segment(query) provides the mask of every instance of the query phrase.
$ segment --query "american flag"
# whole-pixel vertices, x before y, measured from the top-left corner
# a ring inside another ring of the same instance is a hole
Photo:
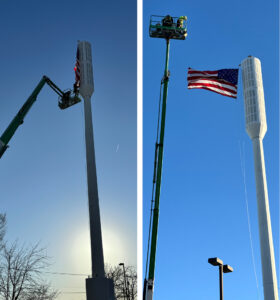
[[[237,93],[238,73],[238,69],[222,69],[214,71],[199,71],[188,68],[188,88],[191,89],[197,88],[200,89],[206,89],[220,94],[228,97],[237,98]]]
[[[75,74],[75,84],[78,88],[80,85],[80,70],[79,55],[79,48],[77,48],[76,59],[76,63],[74,68]]]

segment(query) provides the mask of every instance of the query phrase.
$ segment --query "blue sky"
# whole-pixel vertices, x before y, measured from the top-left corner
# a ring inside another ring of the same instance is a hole
[[[234,273],[224,275],[224,297],[229,300],[237,299],[252,300],[263,298],[253,158],[251,141],[245,131],[245,127],[241,71],[239,75],[238,98],[236,100],[203,90],[187,90],[187,67],[202,70],[215,70],[225,68],[237,68],[241,61],[250,54],[261,59],[265,95],[268,130],[264,140],[264,148],[277,272],[279,277],[279,26],[279,9],[277,1],[266,2],[262,1],[178,1],[144,1],[143,10],[143,196],[143,262],[145,266],[150,202],[151,198],[155,140],[160,81],[163,75],[165,55],[165,40],[149,38],[148,31],[150,15],[160,15],[187,16],[188,35],[185,41],[171,41],[170,52],[170,78],[168,95],[163,168],[156,266],[154,299],[186,299],[209,300],[218,298],[218,270],[207,263],[209,257],[219,257],[234,268]],[[244,149],[247,191],[257,278],[257,284],[255,278],[248,226],[245,195],[239,145]]]
[[[1,1],[0,8],[1,47],[0,51],[1,69],[0,129],[2,133],[44,74],[48,76],[62,89],[72,88],[77,40],[88,40],[92,46],[95,92],[92,99],[93,120],[103,237],[105,262],[115,265],[121,262],[131,265],[136,265],[136,1],[125,0],[117,2],[67,1],[33,1]],[[6,212],[8,218],[7,239],[11,241],[18,239],[20,243],[31,244],[39,241],[45,246],[53,264],[50,271],[90,274],[90,265],[85,150],[83,115],[83,106],[79,104],[64,111],[60,111],[57,106],[57,95],[46,85],[25,120],[10,143],[10,147],[0,161],[1,212]],[[84,277],[48,276],[54,287],[62,290],[58,300],[85,299],[85,294],[63,294],[67,292],[84,292]]]

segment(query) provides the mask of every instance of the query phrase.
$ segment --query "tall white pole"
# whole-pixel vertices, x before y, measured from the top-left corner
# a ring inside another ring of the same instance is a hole
[[[267,130],[264,96],[262,79],[261,66],[260,60],[251,56],[242,61],[242,69],[243,89],[245,109],[246,130],[253,143],[255,174],[258,214],[259,230],[261,254],[262,270],[264,297],[265,300],[278,300],[278,292],[274,252],[273,241],[268,196],[263,148],[262,140]]]
[[[103,250],[102,239],[101,226],[100,215],[99,202],[97,180],[96,167],[95,156],[94,141],[92,119],[91,102],[91,98],[84,98],[85,131],[86,152],[87,170],[88,194],[89,217],[90,225],[91,248],[92,268],[92,276],[105,278],[104,265]]]
[[[78,44],[80,72],[80,93],[84,100],[85,128],[86,155],[87,167],[88,198],[91,246],[92,276],[93,277],[86,279],[86,288],[87,300],[115,300],[113,281],[105,277],[101,227],[99,203],[97,179],[94,143],[91,104],[91,97],[94,90],[92,65],[91,44],[85,41],[83,41]]]

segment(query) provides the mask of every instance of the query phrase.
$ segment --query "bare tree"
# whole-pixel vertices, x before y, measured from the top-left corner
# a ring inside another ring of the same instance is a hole
[[[56,298],[57,292],[51,290],[49,285],[44,283],[41,275],[45,268],[49,265],[48,258],[44,253],[44,249],[40,248],[38,244],[31,248],[21,247],[20,248],[16,242],[10,246],[4,245],[3,250],[0,255],[0,298],[7,300],[51,300]]]
[[[109,278],[113,279],[116,299],[119,300],[136,300],[137,298],[137,273],[135,267],[130,266],[126,266],[125,269],[125,278],[124,275],[123,267],[117,266],[114,267],[106,265],[106,276]],[[125,281],[126,278],[126,283]]]
[[[36,286],[32,289],[30,293],[25,294],[22,298],[25,300],[51,300],[55,299],[58,295],[58,292],[51,289],[50,285],[48,284],[41,284],[43,285]]]

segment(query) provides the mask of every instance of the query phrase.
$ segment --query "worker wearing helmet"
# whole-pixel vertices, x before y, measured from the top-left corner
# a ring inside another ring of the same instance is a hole
[[[162,21],[163,26],[170,27],[173,25],[173,18],[169,15],[167,15],[167,17],[166,15]]]
[[[187,17],[186,16],[182,16],[178,18],[177,23],[177,28],[183,28],[184,20],[187,20]]]

